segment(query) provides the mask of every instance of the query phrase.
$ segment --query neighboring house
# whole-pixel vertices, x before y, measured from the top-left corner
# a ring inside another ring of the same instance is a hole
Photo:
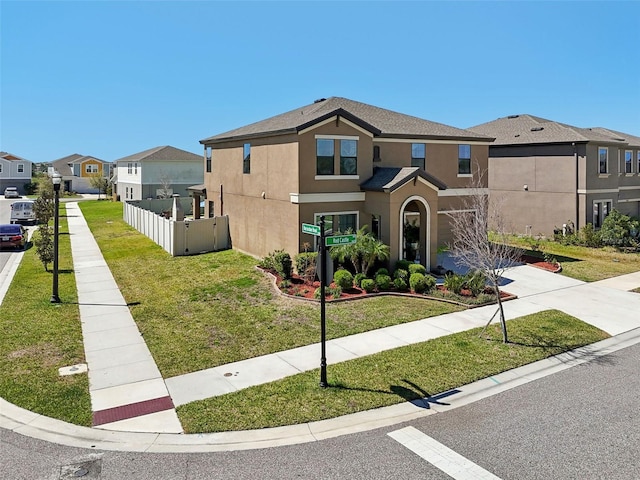
[[[170,146],[160,146],[115,160],[116,168],[115,174],[116,192],[121,201],[132,200],[138,200],[169,197],[175,194],[182,196],[189,196],[188,187],[203,182],[204,169],[202,157],[193,153]]]
[[[62,175],[63,190],[68,192],[85,193],[99,193],[97,189],[92,187],[90,183],[91,176],[98,174],[104,177],[109,178],[111,174],[112,163],[90,156],[86,156],[78,154],[74,154],[52,161],[50,165],[50,168]]]
[[[305,242],[315,249],[317,238],[301,232],[301,223],[318,224],[324,214],[329,235],[367,225],[373,234],[390,247],[392,268],[396,260],[404,258],[419,261],[428,268],[435,267],[437,247],[450,239],[448,214],[460,209],[459,196],[467,194],[473,163],[486,170],[490,137],[339,97],[332,97],[253,124],[201,140],[205,150],[205,216],[228,214],[232,247],[256,256],[263,256],[281,248],[294,255],[303,250]],[[415,224],[417,242],[406,242],[404,225]]]
[[[590,223],[599,228],[607,215],[614,208],[630,216],[640,216],[640,137],[601,128],[580,128],[524,114],[510,116],[470,128],[473,132],[497,138],[489,148],[489,189],[492,202],[499,202],[514,233],[551,236],[555,228],[561,229],[563,225],[573,223],[576,229]]]
[[[0,196],[7,186],[15,186],[21,195],[26,195],[24,185],[31,182],[33,162],[7,152],[0,152]]]

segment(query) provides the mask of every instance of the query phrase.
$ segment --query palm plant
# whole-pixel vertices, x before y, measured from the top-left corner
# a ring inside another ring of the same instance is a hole
[[[338,260],[341,264],[350,261],[356,273],[362,273],[366,275],[377,260],[383,261],[388,259],[390,255],[390,247],[374,237],[371,233],[367,232],[368,225],[365,225],[356,232],[356,241],[354,244],[342,245],[331,247],[330,254],[332,258]]]

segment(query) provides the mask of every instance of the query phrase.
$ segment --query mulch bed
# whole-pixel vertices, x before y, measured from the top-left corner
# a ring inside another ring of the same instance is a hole
[[[546,261],[542,258],[537,257],[529,255],[523,255],[521,258],[523,262],[529,265],[545,270],[549,271],[553,273],[558,273],[563,269],[559,263],[551,263]]]

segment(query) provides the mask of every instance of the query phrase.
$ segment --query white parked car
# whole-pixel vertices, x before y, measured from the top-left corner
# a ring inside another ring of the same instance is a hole
[[[9,186],[4,191],[4,197],[7,198],[21,198],[21,196],[18,191],[17,187]]]

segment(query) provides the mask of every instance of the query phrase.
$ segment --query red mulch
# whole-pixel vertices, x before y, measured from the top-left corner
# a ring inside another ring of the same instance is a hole
[[[523,255],[521,260],[529,265],[549,271],[554,273],[560,271],[561,265],[548,262],[541,258],[533,256],[527,255]]]

